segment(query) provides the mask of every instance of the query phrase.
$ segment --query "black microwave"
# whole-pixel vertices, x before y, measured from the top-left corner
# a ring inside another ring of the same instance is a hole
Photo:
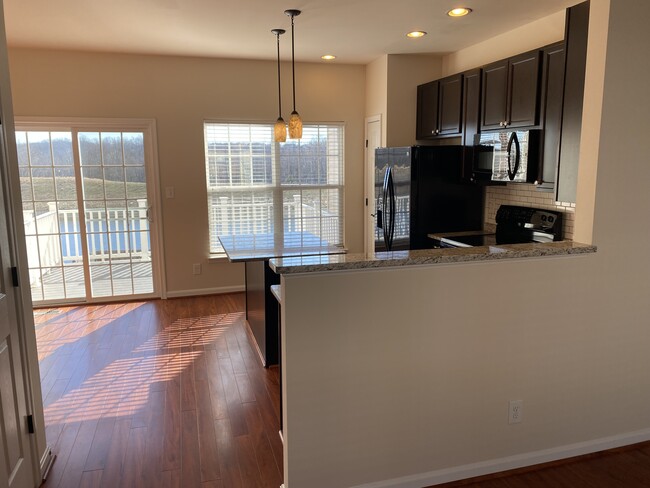
[[[521,183],[533,183],[538,180],[539,154],[541,134],[541,130],[515,130],[507,131],[483,132],[475,135],[474,144],[471,148],[471,181],[482,183],[492,182],[501,184],[510,182]]]

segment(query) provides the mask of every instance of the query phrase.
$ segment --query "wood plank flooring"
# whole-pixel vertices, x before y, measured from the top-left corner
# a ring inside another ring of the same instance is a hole
[[[277,369],[264,369],[250,343],[245,327],[243,293],[216,296],[36,310],[35,317],[45,412],[47,441],[57,457],[43,487],[200,487],[204,488],[259,487],[279,488],[282,482],[282,445],[279,436],[279,394]]]
[[[639,444],[544,464],[472,479],[438,485],[435,488],[541,488],[650,488],[650,441]]]

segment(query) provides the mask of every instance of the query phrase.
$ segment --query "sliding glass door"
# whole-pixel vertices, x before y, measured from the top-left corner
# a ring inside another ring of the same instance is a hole
[[[87,128],[60,130],[24,129],[18,124],[16,134],[32,296],[35,303],[95,301],[137,296],[141,297],[160,296],[160,289],[155,258],[157,254],[150,179],[153,173],[147,145],[147,133],[142,130],[96,130]]]

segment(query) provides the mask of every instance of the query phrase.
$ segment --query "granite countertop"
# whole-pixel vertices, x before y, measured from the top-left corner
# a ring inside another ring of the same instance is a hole
[[[558,242],[515,244],[492,246],[482,246],[463,248],[449,248],[407,251],[380,252],[371,254],[348,254],[290,257],[270,260],[270,266],[277,274],[283,274],[390,267],[424,265],[520,258],[596,253],[596,246],[578,243],[571,241],[556,241]]]
[[[279,237],[272,234],[252,235],[220,236],[219,239],[229,260],[233,262],[240,262],[262,260],[277,258],[339,254],[346,253],[345,249],[339,246],[332,246],[309,233],[291,232]]]

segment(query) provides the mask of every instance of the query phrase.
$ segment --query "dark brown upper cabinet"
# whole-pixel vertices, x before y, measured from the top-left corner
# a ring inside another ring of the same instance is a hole
[[[482,83],[482,93],[481,130],[497,130],[505,128],[538,127],[539,123],[539,87],[541,56],[539,49],[487,65],[483,68]]]
[[[562,122],[564,91],[565,53],[564,41],[542,48],[542,66],[541,99],[543,131],[543,140],[541,146],[540,163],[537,189],[541,191],[553,191],[555,187],[559,157]]]
[[[556,200],[563,202],[575,202],[577,189],[579,155],[580,149],[584,91],[590,7],[589,2],[584,2],[567,9],[565,38],[566,64],[560,150],[556,194]]]
[[[435,138],[441,136],[457,136],[461,134],[463,77],[462,73],[417,86],[417,117],[416,140]]]
[[[462,142],[464,146],[474,146],[474,136],[479,132],[479,128],[481,107],[480,103],[481,89],[481,75],[482,71],[479,67],[478,68],[465,72],[463,78],[463,112],[462,123],[463,135]]]

